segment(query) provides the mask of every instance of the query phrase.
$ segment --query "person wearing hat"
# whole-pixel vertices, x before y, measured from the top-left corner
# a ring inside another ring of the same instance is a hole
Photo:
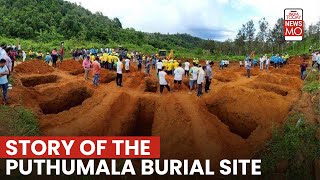
[[[90,70],[91,67],[90,56],[87,56],[83,62],[83,64],[82,65],[85,71],[85,73],[84,78],[86,82],[88,79],[88,77]]]
[[[7,66],[6,65],[6,61],[5,59],[1,59],[0,62],[0,87],[2,88],[3,92],[2,99],[3,97],[3,105],[6,105],[7,103],[7,95],[9,84],[7,76],[9,75],[9,70]]]

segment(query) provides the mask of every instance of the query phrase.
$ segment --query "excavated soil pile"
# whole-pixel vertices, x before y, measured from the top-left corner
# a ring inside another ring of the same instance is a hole
[[[45,76],[35,76],[24,78],[21,79],[22,85],[26,87],[32,87],[42,84],[54,83],[58,81],[59,77],[55,75],[49,75]]]
[[[294,64],[299,65],[303,62],[304,58],[302,57],[294,57],[289,59],[289,64]]]
[[[100,80],[98,80],[102,83],[109,83],[113,81],[115,81],[116,77],[116,73],[115,72],[104,69],[102,69],[101,72],[100,76]]]
[[[258,76],[257,77],[256,81],[260,82],[271,83],[280,85],[284,86],[288,86],[297,89],[301,89],[302,85],[301,80],[299,78],[291,76],[282,76],[278,74],[262,74]]]
[[[84,73],[84,68],[83,70],[82,63],[80,61],[68,60],[64,61],[63,62],[63,63],[59,65],[59,69],[64,70],[62,71],[67,71],[72,75],[76,75]]]
[[[221,82],[230,82],[235,81],[238,77],[234,72],[226,71],[220,71],[216,74],[215,74],[213,78],[216,79]]]
[[[38,74],[43,74],[50,73],[54,71],[54,69],[43,61],[37,60],[29,60],[31,61],[27,61],[20,64],[15,67],[15,71],[18,73]]]
[[[155,78],[147,78],[145,82],[146,85],[145,92],[157,92],[158,86],[158,80]]]

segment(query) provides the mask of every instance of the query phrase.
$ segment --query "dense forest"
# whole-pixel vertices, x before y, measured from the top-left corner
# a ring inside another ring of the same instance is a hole
[[[210,57],[233,56],[243,56],[251,51],[255,51],[259,53],[273,53],[296,52],[303,53],[312,45],[319,48],[319,30],[320,22],[307,28],[305,34],[306,38],[303,42],[295,43],[288,43],[284,41],[283,32],[283,19],[279,19],[273,28],[269,24],[263,17],[259,22],[259,27],[256,28],[252,20],[244,24],[238,33],[234,40],[227,40],[223,42],[202,39],[186,34],[174,34],[144,33],[131,28],[124,29],[118,18],[110,19],[99,12],[93,13],[79,5],[61,0],[0,0],[0,34],[3,41],[12,41],[18,39],[26,44],[28,48],[50,48],[57,45],[61,41],[67,41],[68,48],[95,46],[116,46],[121,45],[131,49],[152,53],[159,49],[171,49],[175,50],[177,56]]]

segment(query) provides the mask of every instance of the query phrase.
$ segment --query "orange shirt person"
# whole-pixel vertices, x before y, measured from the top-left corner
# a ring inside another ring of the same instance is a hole
[[[93,77],[94,75],[93,81],[93,85],[97,87],[99,82],[100,73],[101,69],[101,66],[99,62],[97,61],[99,61],[99,57],[96,57],[96,58],[92,65],[93,69],[92,67],[93,73]]]

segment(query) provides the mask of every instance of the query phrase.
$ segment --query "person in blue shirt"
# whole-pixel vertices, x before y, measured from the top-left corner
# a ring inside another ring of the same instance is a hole
[[[277,68],[278,68],[278,64],[279,64],[277,55],[273,57],[275,58],[273,59],[274,63],[274,67]]]
[[[95,49],[93,47],[91,50],[90,48],[90,52],[93,56],[95,53]]]
[[[282,57],[280,55],[278,58],[279,63],[279,67],[283,67],[284,61]]]
[[[258,63],[257,59],[254,59],[253,62],[254,67],[256,67]]]
[[[156,69],[156,59],[157,58],[153,57],[152,62],[152,69]]]
[[[220,63],[220,68],[218,68],[223,70],[224,66],[224,60],[221,60]]]
[[[1,59],[0,62],[0,87],[2,88],[3,92],[2,99],[3,97],[3,105],[6,105],[7,103],[7,95],[9,84],[7,76],[9,75],[9,70],[7,66],[6,65],[6,61],[5,59]]]
[[[52,58],[50,54],[48,52],[45,58],[45,61],[48,65],[52,60]]]
[[[247,77],[250,78],[251,74],[251,63],[250,59],[245,61],[245,66],[247,70]]]

